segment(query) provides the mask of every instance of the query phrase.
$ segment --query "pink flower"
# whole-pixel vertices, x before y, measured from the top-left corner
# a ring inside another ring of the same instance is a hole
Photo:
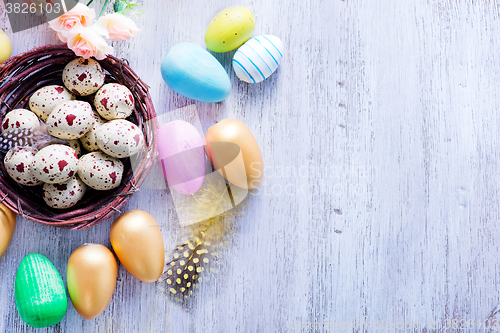
[[[82,27],[87,27],[93,24],[93,21],[95,17],[95,13],[94,9],[90,9],[86,6],[80,3],[78,3],[73,9],[69,11],[55,19],[48,22],[50,27],[57,32],[57,37],[63,42],[68,42],[68,34],[73,28]]]
[[[104,39],[95,31],[89,27],[77,27],[70,30],[67,35],[67,44],[70,49],[74,51],[76,55],[87,59],[94,56],[97,60],[101,60],[107,57],[105,56],[113,53],[113,47],[109,46]]]
[[[137,35],[140,30],[136,25],[133,20],[130,19],[121,14],[113,13],[114,14],[109,14],[99,18],[95,25],[96,30],[103,31],[107,31],[106,37],[110,39],[115,41],[126,40]]]

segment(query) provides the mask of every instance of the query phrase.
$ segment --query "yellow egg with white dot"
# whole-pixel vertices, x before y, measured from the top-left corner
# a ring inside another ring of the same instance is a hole
[[[9,38],[5,33],[4,31],[0,29],[0,63],[2,63],[9,59],[11,56],[12,49],[11,47],[11,43]]]

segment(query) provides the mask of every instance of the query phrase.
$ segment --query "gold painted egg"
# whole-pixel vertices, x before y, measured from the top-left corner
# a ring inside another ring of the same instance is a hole
[[[163,270],[165,258],[165,253],[163,240],[160,229],[155,219],[145,211],[135,209],[124,213],[117,217],[111,226],[110,235],[110,240],[113,248],[118,258],[125,268],[135,277],[143,282],[152,283],[159,279]]]
[[[12,51],[10,39],[4,31],[0,29],[0,63],[4,62],[10,58],[11,56],[11,51]]]
[[[214,52],[218,53],[231,51],[237,48],[247,41],[252,35],[255,29],[255,22],[253,13],[247,8],[240,6],[232,6],[224,9],[216,15],[210,23],[206,31],[205,37],[205,41],[207,48]]]
[[[75,250],[71,255],[68,261],[67,274],[67,283],[69,295],[76,310],[81,316],[87,319],[93,319],[100,315],[107,307],[113,295],[116,283],[117,275],[117,263],[115,258],[111,251],[106,247],[100,244],[84,244]]]
[[[0,259],[6,251],[11,242],[16,225],[16,214],[8,208],[2,203],[0,203]]]
[[[261,151],[255,138],[248,127],[243,123],[237,120],[231,119],[225,119],[209,128],[205,137],[205,150],[215,169],[225,178],[233,184],[243,189],[254,189],[259,186],[263,178],[264,166]]]

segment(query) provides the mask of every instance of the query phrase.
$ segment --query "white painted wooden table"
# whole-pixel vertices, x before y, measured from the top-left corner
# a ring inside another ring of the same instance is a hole
[[[167,300],[154,284],[142,284],[120,266],[115,294],[106,311],[95,320],[83,320],[70,304],[62,323],[38,332],[181,332],[397,331],[405,326],[411,331],[444,331],[455,323],[469,331],[485,332],[484,323],[499,303],[500,276],[500,134],[500,7],[496,1],[400,0],[244,0],[238,3],[253,10],[256,20],[255,35],[273,34],[282,38],[286,49],[284,61],[276,74],[262,84],[250,85],[238,81],[230,66],[232,53],[218,57],[230,74],[234,90],[225,102],[218,104],[196,103],[204,131],[220,119],[236,118],[249,125],[261,147],[267,169],[262,188],[247,199],[249,207],[234,243],[222,256],[223,269],[200,290],[190,312]],[[193,103],[170,90],[160,77],[160,62],[171,46],[184,40],[204,46],[204,32],[210,20],[219,10],[237,3],[227,0],[146,0],[146,13],[139,24],[144,33],[130,42],[115,43],[117,56],[128,59],[131,65],[149,85],[158,115]],[[20,218],[11,246],[0,260],[0,332],[35,332],[19,319],[14,302],[14,276],[20,260],[31,251],[49,256],[65,280],[66,263],[72,251],[87,241],[110,246],[108,235],[111,219],[87,231],[71,231],[45,227]],[[179,229],[171,197],[163,190],[142,189],[124,208],[150,211],[160,224],[167,248],[175,245]],[[46,25],[12,35],[1,1],[0,28],[6,29],[13,42],[13,55],[57,40]],[[324,328],[307,329],[307,324],[324,323]]]

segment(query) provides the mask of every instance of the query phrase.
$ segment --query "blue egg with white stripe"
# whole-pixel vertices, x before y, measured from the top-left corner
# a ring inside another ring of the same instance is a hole
[[[278,67],[283,57],[283,43],[278,37],[271,35],[265,35],[252,38],[240,47],[233,57],[233,69],[240,80],[250,83],[257,83],[262,81],[269,77]]]

